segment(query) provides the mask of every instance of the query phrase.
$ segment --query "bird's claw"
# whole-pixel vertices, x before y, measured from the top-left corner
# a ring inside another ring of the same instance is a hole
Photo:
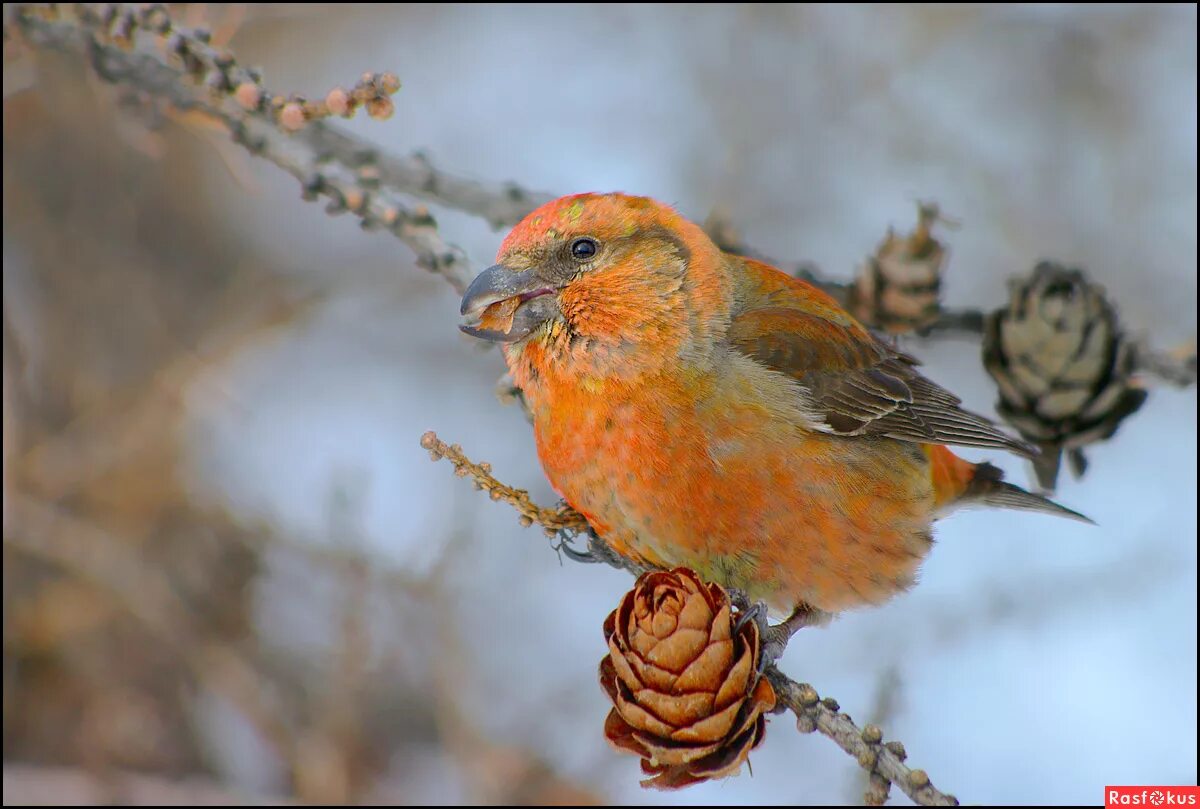
[[[572,538],[560,532],[556,542],[552,543],[552,548],[557,552],[576,562],[589,564],[598,563],[602,560],[589,550],[579,551],[570,544]]]
[[[768,630],[768,609],[764,602],[749,603],[744,594],[738,593],[741,603],[731,597],[731,602],[738,607],[739,614],[734,626],[734,633],[739,632],[749,621],[754,621],[758,628],[759,636],[763,637]]]

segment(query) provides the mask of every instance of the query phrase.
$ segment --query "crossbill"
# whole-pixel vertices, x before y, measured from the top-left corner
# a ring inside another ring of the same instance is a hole
[[[832,613],[885,600],[911,586],[919,565],[932,546],[931,524],[954,505],[973,504],[1029,509],[1087,520],[1082,515],[1004,481],[996,466],[961,460],[945,444],[1035,454],[1034,448],[1003,433],[984,417],[964,410],[958,397],[918,373],[916,360],[877,339],[826,293],[761,261],[723,253],[699,227],[653,199],[618,194],[585,194],[553,200],[527,216],[503,241],[495,264],[473,280],[462,301],[466,333],[502,344],[506,362],[531,411],[538,455],[551,484],[613,550],[640,563],[666,568],[681,565],[767,605],[772,614]]]

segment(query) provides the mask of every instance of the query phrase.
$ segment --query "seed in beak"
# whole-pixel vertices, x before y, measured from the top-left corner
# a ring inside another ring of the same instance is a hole
[[[484,329],[501,332],[506,334],[511,330],[514,314],[522,301],[519,295],[488,305],[480,315],[479,326]]]

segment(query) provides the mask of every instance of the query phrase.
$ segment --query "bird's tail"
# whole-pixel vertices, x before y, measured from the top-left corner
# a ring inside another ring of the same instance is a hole
[[[974,466],[974,474],[961,495],[961,500],[965,503],[970,502],[1000,507],[1044,512],[1073,519],[1091,524],[1096,524],[1090,518],[1038,494],[1030,492],[1003,480],[1003,474],[1000,469],[988,463],[982,463]]]
[[[954,505],[982,505],[1043,512],[1094,524],[1090,518],[1040,495],[1025,490],[1003,480],[1003,471],[989,463],[972,464],[956,456],[945,447],[938,445],[926,445],[926,450],[931,462],[931,475],[938,508]]]

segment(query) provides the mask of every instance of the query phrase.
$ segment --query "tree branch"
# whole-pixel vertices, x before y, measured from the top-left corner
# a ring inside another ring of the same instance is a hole
[[[1137,343],[1135,350],[1135,365],[1141,373],[1149,375],[1176,387],[1182,388],[1197,384],[1197,356],[1195,340],[1193,339],[1171,349],[1163,351],[1152,348],[1144,338]]]
[[[33,45],[88,55],[97,74],[110,83],[135,87],[179,109],[197,112],[223,124],[235,142],[286,171],[300,182],[305,199],[326,198],[330,214],[350,212],[359,217],[364,229],[382,229],[393,234],[417,254],[417,265],[443,276],[461,294],[477,272],[462,249],[441,239],[434,217],[422,206],[408,207],[393,195],[398,194],[419,198],[481,217],[496,228],[514,224],[553,195],[534,192],[510,182],[494,186],[439,171],[423,153],[392,157],[364,139],[329,125],[323,119],[338,115],[349,118],[360,105],[375,117],[388,117],[392,109],[388,96],[400,86],[393,74],[366,74],[352,91],[334,87],[323,101],[309,101],[296,94],[282,95],[263,88],[259,71],[242,67],[231,54],[210,45],[208,31],[178,27],[161,4],[15,4],[5,7],[5,31],[16,27]],[[854,283],[825,278],[813,264],[778,262],[743,244],[725,217],[714,215],[705,227],[723,249],[767,261],[819,286],[844,304]],[[1161,352],[1145,347],[1136,355],[1143,377],[1183,387],[1196,383],[1196,352],[1194,344],[1182,352]],[[942,310],[917,336],[982,335],[985,313],[977,309]],[[151,49],[133,52],[139,30],[147,31],[165,43],[163,52]],[[74,17],[63,17],[64,10],[74,10]]]
[[[324,125],[307,127],[297,134],[315,153],[361,174],[376,177],[380,187],[417,197],[482,218],[496,229],[517,224],[530,212],[554,197],[549,194],[532,192],[514,183],[504,183],[498,188],[444,172],[435,167],[423,152],[415,152],[405,156],[390,155],[349,133]]]
[[[97,75],[108,83],[133,87],[183,111],[196,113],[224,125],[235,142],[299,180],[305,199],[326,198],[328,213],[350,212],[358,216],[365,230],[381,229],[394,235],[416,253],[418,265],[444,276],[457,291],[462,293],[476,273],[462,249],[441,239],[435,218],[422,206],[410,208],[379,187],[379,176],[360,161],[356,169],[326,159],[326,154],[316,152],[310,142],[295,134],[315,129],[317,139],[325,125],[320,121],[304,122],[304,102],[287,100],[260,87],[257,73],[241,67],[232,57],[208,46],[206,33],[179,29],[158,6],[135,10],[119,6],[71,6],[84,12],[70,20],[47,15],[46,9],[23,4],[7,7],[5,29],[18,28],[30,43],[46,48],[86,55]],[[125,37],[131,47],[139,25],[168,40],[168,52],[179,55],[175,64],[157,50],[126,50],[113,41],[114,34],[104,21],[113,18],[130,21]],[[346,157],[373,151],[364,143],[351,150],[348,134],[335,139]],[[433,185],[452,188],[451,199],[465,196],[469,186],[447,182]],[[303,119],[293,128],[285,112],[291,103]]]
[[[811,685],[794,682],[772,665],[766,669],[766,675],[775,689],[780,705],[794,713],[797,718],[797,729],[804,733],[818,731],[832,740],[847,753],[853,757],[864,770],[898,787],[918,805],[955,806],[960,802],[954,797],[935,788],[924,770],[911,769],[904,764],[907,755],[903,745],[898,742],[883,742],[881,728],[870,723],[860,730],[847,714],[841,713],[837,701],[830,698],[822,700]]]

